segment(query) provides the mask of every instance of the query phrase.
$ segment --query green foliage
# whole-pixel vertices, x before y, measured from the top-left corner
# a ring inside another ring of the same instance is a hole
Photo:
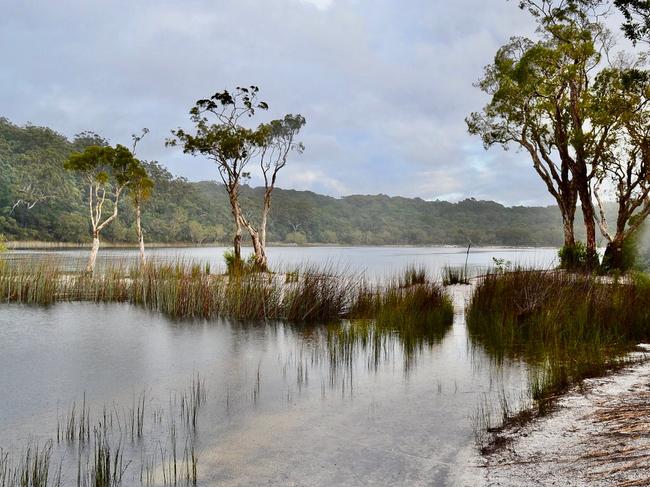
[[[502,258],[491,257],[494,265],[494,270],[498,273],[503,273],[510,270],[512,266],[512,262],[509,260]]]
[[[6,237],[2,234],[0,234],[0,253],[6,252],[7,250],[6,241]]]
[[[609,243],[606,248],[601,267],[603,271],[620,273],[629,271],[633,269],[637,266],[639,253],[639,247],[636,234],[631,234],[619,245],[615,242]]]
[[[619,8],[625,19],[624,23],[621,27],[626,37],[635,43],[639,41],[649,42],[650,38],[650,3],[646,0],[614,0],[614,4]]]
[[[587,252],[585,244],[579,241],[572,246],[564,246],[558,251],[558,255],[560,262],[560,268],[568,270],[576,270],[584,268],[587,260]]]
[[[85,148],[83,152],[73,152],[64,163],[64,169],[81,172],[88,178],[101,186],[105,186],[114,181],[117,186],[123,186],[135,179],[142,188],[149,187],[147,174],[140,161],[135,158],[130,150],[124,146],[118,144],[116,147],[104,146],[92,146]]]

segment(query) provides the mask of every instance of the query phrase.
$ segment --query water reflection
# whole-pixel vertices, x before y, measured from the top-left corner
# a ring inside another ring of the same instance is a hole
[[[467,469],[474,446],[472,416],[481,402],[497,404],[502,393],[516,398],[526,379],[522,364],[506,362],[495,368],[482,350],[468,344],[463,315],[468,288],[453,288],[456,313],[451,326],[422,328],[379,326],[374,321],[358,320],[319,326],[291,325],[280,322],[174,321],[129,305],[97,305],[89,303],[63,303],[46,309],[5,304],[0,314],[0,390],[12,393],[0,395],[0,445],[20,449],[29,436],[42,442],[55,436],[57,423],[68,416],[72,402],[82,403],[84,394],[94,423],[100,420],[105,407],[114,414],[111,424],[124,423],[142,393],[146,396],[144,438],[134,442],[117,427],[110,435],[111,443],[122,441],[125,462],[132,462],[125,474],[124,485],[140,485],[143,479],[167,477],[174,450],[179,459],[196,451],[199,485],[304,484],[316,485],[415,484],[450,484]],[[196,432],[187,429],[181,417],[181,398],[198,372],[205,383],[205,401],[197,411]],[[75,470],[75,449],[58,447],[56,455],[65,455],[68,480]],[[178,470],[192,463],[178,460]]]

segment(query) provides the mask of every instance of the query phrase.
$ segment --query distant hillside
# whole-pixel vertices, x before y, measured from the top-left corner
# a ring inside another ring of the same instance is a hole
[[[276,242],[349,244],[465,244],[470,240],[476,245],[502,245],[553,246],[562,244],[561,220],[556,207],[506,207],[494,202],[469,199],[458,203],[376,195],[355,195],[342,198],[334,198],[306,191],[276,189],[269,226],[269,240]],[[82,242],[89,240],[88,221],[84,187],[78,177],[63,169],[63,162],[70,153],[83,147],[84,139],[69,140],[51,129],[33,126],[20,127],[0,118],[0,234],[11,240],[32,240]],[[144,209],[143,222],[148,241],[200,243],[227,242],[231,231],[230,209],[223,186],[212,182],[190,182],[174,176],[158,163],[148,163],[148,169],[155,182],[155,193]],[[110,225],[103,233],[105,241],[134,242],[133,211],[124,199],[119,220]],[[23,204],[11,209],[26,187],[41,189],[44,195],[55,194],[28,210]],[[253,218],[261,202],[262,188],[243,187],[242,192],[243,205]]]

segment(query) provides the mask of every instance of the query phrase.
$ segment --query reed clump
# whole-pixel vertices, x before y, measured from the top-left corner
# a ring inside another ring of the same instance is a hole
[[[453,285],[466,285],[470,283],[468,272],[466,267],[462,266],[457,267],[449,266],[445,266],[442,270],[442,281],[444,286]]]
[[[16,302],[26,304],[48,305],[53,303],[57,297],[57,291],[62,277],[56,262],[9,262],[0,260],[0,299],[9,302]]]
[[[407,331],[412,328],[416,328],[420,331],[425,330],[440,330],[451,324],[453,320],[453,306],[451,301],[440,285],[432,281],[427,274],[425,269],[418,269],[416,273],[409,267],[404,274],[395,276],[385,285],[363,286],[360,290],[349,314],[350,319],[374,319],[378,327],[399,331]],[[417,279],[412,278],[417,275]]]
[[[361,276],[343,274],[328,268],[306,266],[281,274],[262,272],[232,273],[228,275],[209,274],[204,267],[190,262],[152,263],[143,266],[120,263],[105,266],[100,274],[64,271],[56,261],[20,262],[2,261],[0,265],[0,296],[3,301],[33,304],[50,304],[58,301],[123,302],[141,306],[150,310],[161,312],[173,318],[223,318],[241,320],[283,320],[296,323],[326,323],[353,316],[398,323],[405,318],[425,323],[439,320],[438,314],[448,312],[443,292],[438,285],[431,282],[424,269],[410,268],[384,286],[369,287]]]
[[[424,345],[431,345],[440,341],[453,323],[453,305],[451,300],[439,284],[431,280],[424,268],[409,268],[402,274],[396,275],[384,285],[362,286],[349,313],[350,325],[331,331],[329,336],[330,348],[344,357],[352,352],[356,344],[360,343],[363,347],[372,346],[373,354],[377,362],[386,339],[394,335],[398,336],[404,352],[408,367],[410,358],[414,356],[414,352]]]
[[[529,379],[530,394],[541,414],[547,412],[558,395],[586,378],[598,376],[629,363],[628,352],[638,343],[650,339],[650,285],[646,279],[631,277],[619,280],[559,271],[534,271],[518,270],[504,273],[490,273],[481,279],[467,308],[467,325],[471,338],[497,360],[508,358],[524,359],[530,366]]]

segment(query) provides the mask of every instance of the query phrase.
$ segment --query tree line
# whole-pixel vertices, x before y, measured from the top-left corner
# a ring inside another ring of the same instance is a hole
[[[469,199],[456,203],[380,195],[357,195],[335,198],[310,192],[275,188],[274,202],[268,215],[267,241],[301,244],[312,243],[354,245],[465,245],[470,241],[477,245],[501,245],[556,246],[562,243],[562,222],[557,207],[507,207],[494,202]],[[83,243],[92,242],[85,182],[80,173],[64,170],[64,162],[73,154],[93,145],[109,145],[101,136],[87,132],[70,140],[51,129],[29,125],[22,127],[0,118],[0,232],[10,240],[34,240]],[[141,207],[142,231],[150,242],[197,244],[226,243],[234,230],[228,195],[222,182],[190,182],[175,176],[158,162],[144,160],[142,164],[152,182],[151,195]],[[127,198],[120,198],[118,217],[102,230],[103,239],[116,243],[138,243],[135,207],[126,193]],[[240,189],[240,204],[249,210],[252,225],[259,225],[265,191],[264,187],[253,188],[244,183]],[[579,224],[575,234],[584,235]]]

